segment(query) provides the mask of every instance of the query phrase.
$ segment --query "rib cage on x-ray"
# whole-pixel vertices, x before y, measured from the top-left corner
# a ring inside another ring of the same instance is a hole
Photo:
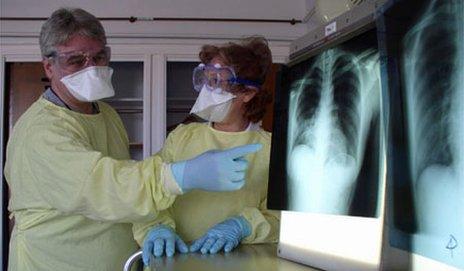
[[[343,133],[348,144],[344,144],[348,148],[347,153],[352,156],[356,156],[356,149],[358,138],[358,132],[360,124],[359,115],[359,103],[358,105],[360,83],[357,75],[360,71],[355,70],[356,66],[352,59],[347,55],[341,55],[337,59],[333,59],[329,56],[319,65],[327,65],[327,62],[331,62],[330,72],[326,69],[329,67],[315,67],[311,70],[311,74],[301,82],[301,91],[298,95],[298,109],[296,113],[296,117],[297,123],[306,123],[310,125],[315,121],[314,117],[319,104],[321,102],[321,98],[325,98],[323,105],[333,109],[330,113],[338,123]],[[316,141],[308,139],[307,129],[300,129],[297,133],[294,145],[303,144],[311,144]],[[333,94],[326,91],[326,95],[322,97],[322,91],[327,87],[332,88]],[[333,104],[328,103],[333,102]]]
[[[348,214],[356,179],[362,163],[365,144],[370,122],[373,116],[379,109],[380,89],[378,61],[378,54],[372,48],[356,54],[335,48],[326,51],[318,56],[302,78],[294,83],[291,87],[288,132],[288,169],[290,181],[289,188],[289,210],[309,211],[338,214]]]
[[[418,219],[419,232],[446,234],[444,236],[451,236],[455,230],[462,232],[464,228],[463,202],[464,192],[463,188],[464,116],[464,84],[463,49],[464,23],[463,0],[436,0],[431,2],[416,24],[409,30],[403,41],[403,78],[406,94],[407,119],[411,173],[415,195],[415,203]]]

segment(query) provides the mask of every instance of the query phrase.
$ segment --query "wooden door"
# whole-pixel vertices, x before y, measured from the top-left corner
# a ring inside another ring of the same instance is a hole
[[[23,62],[19,63],[10,63],[7,67],[7,72],[6,76],[9,78],[8,83],[10,84],[5,87],[8,93],[8,119],[9,131],[11,131],[14,125],[21,115],[29,108],[31,104],[37,100],[48,86],[49,84],[48,80],[43,69],[42,63],[38,62]]]

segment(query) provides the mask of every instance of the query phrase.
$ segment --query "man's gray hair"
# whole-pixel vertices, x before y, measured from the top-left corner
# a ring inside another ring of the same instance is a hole
[[[97,18],[83,9],[75,8],[60,8],[52,13],[52,14],[42,26],[39,39],[41,52],[43,57],[48,57],[56,51],[56,46],[65,44],[73,35],[78,34],[83,36],[101,41],[106,46],[106,37],[104,29],[102,25]]]

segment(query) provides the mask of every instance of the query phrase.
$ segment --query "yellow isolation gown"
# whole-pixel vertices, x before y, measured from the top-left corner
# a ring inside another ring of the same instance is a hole
[[[224,149],[250,143],[260,143],[264,146],[259,152],[245,156],[249,163],[245,185],[241,190],[230,192],[212,192],[195,190],[177,197],[172,207],[162,212],[152,223],[140,223],[134,224],[134,235],[141,246],[146,235],[151,228],[159,224],[165,224],[173,227],[182,239],[187,242],[191,242],[200,237],[212,226],[232,216],[241,215],[252,225],[252,234],[244,239],[241,243],[269,243],[278,241],[280,212],[266,209],[271,135],[260,128],[239,132],[224,132],[216,130],[206,123],[193,123],[188,125],[180,125],[170,133],[160,154],[164,161],[168,162],[189,159],[209,149]]]

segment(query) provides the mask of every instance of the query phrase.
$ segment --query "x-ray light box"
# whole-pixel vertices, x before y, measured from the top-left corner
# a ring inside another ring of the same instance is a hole
[[[385,173],[385,151],[382,110],[379,54],[374,14],[381,1],[367,1],[337,18],[333,22],[293,42],[290,63],[281,70],[276,95],[268,203],[269,209],[282,209],[281,231],[278,255],[285,258],[326,270],[378,270],[380,264],[383,228]]]

